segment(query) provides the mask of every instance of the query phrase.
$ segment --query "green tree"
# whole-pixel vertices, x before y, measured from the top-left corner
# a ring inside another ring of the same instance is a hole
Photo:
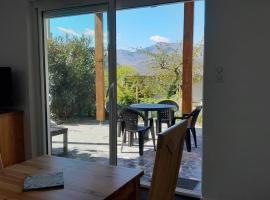
[[[50,39],[48,42],[48,54],[49,76],[49,86],[50,108],[52,115],[55,119],[65,119],[90,115],[94,116],[95,110],[95,53],[94,49],[91,45],[92,40],[88,37],[72,37],[67,36]]]
[[[134,88],[135,88],[137,83],[135,82],[128,82],[128,78],[133,76],[137,76],[138,74],[138,72],[136,68],[129,66],[118,66],[117,69],[117,99],[118,103],[124,105],[128,105],[135,102],[136,100],[136,95],[134,92]]]
[[[156,79],[152,76],[146,76],[140,75],[138,71],[135,67],[129,66],[118,66],[117,71],[117,77],[118,85],[117,83],[118,92],[117,96],[118,104],[127,105],[129,105],[133,103],[148,102],[155,102],[154,97],[159,94],[158,89],[157,91],[158,84],[156,83]]]
[[[179,96],[180,88],[182,81],[181,77],[183,73],[183,57],[181,49],[181,45],[176,49],[171,48],[171,49],[164,48],[163,44],[156,44],[156,50],[155,52],[144,50],[141,51],[149,57],[148,63],[148,75],[155,77],[159,86],[160,87],[156,88],[159,93],[166,98],[171,98],[174,96]],[[196,82],[202,79],[202,73],[201,71],[202,67],[200,62],[196,62],[193,66],[193,82]],[[200,43],[194,47],[194,60],[200,56],[202,51],[203,44]]]

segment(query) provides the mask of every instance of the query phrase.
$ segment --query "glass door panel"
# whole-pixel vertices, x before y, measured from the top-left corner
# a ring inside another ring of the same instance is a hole
[[[117,99],[118,107],[120,112],[122,108],[128,107],[133,104],[140,104],[157,103],[166,100],[166,104],[170,104],[168,100],[178,105],[179,109],[175,109],[174,116],[182,116],[182,97],[183,93],[181,89],[183,74],[183,55],[185,3],[181,2],[179,3],[165,4],[153,7],[146,7],[121,10],[117,11],[117,85],[118,92]],[[152,176],[156,153],[153,143],[153,138],[157,139],[157,135],[146,134],[143,142],[138,138],[138,133],[133,133],[139,128],[125,128],[126,132],[121,130],[121,116],[119,116],[118,153],[117,157],[119,166],[134,168],[139,168],[144,170],[144,175],[141,179],[141,185],[151,187]],[[198,145],[195,146],[192,139],[192,151],[188,152],[185,147],[184,150],[177,185],[177,192],[187,192],[194,195],[200,196],[201,190],[202,131],[202,128],[199,122],[203,119],[200,116],[196,126]],[[204,36],[203,32],[204,20],[204,1],[195,1],[194,43],[193,48],[194,48],[192,72],[192,76],[193,96],[192,100],[194,108],[199,105],[202,98],[203,60],[203,40]],[[145,112],[137,106],[137,110],[141,112],[145,117],[152,118],[154,122],[153,124],[154,132],[158,135],[160,129],[163,131],[167,129],[170,123],[155,123],[157,119],[157,110],[153,111]],[[141,118],[138,122],[140,129],[146,125]],[[144,148],[139,153],[140,146]],[[163,118],[163,122],[170,122]],[[138,123],[133,118],[134,124]],[[125,116],[121,115],[125,122]]]
[[[56,11],[56,15],[49,16],[44,18],[45,52],[45,61],[47,100],[48,141],[49,151],[52,155],[106,164],[109,163],[110,150],[109,146],[110,136],[109,126],[110,126],[108,101],[109,103],[109,96],[105,97],[109,85],[108,58],[108,35],[107,12],[87,12],[76,14],[66,14],[62,16]]]

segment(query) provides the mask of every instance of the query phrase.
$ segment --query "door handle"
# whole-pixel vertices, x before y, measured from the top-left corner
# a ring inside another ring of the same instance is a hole
[[[107,90],[106,95],[106,97],[108,97],[111,90],[114,90],[114,83],[111,83]],[[113,94],[114,96],[114,93]]]

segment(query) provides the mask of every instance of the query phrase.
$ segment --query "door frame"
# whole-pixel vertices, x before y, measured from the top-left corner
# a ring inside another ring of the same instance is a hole
[[[46,53],[47,44],[45,35],[47,31],[45,29],[46,18],[54,16],[63,16],[80,14],[85,13],[91,13],[101,11],[106,11],[108,17],[109,47],[108,45],[109,79],[109,85],[113,86],[109,93],[110,104],[109,129],[110,132],[109,137],[109,160],[111,165],[117,165],[117,130],[116,121],[117,123],[116,114],[117,107],[116,100],[117,95],[116,80],[116,11],[115,0],[93,0],[79,1],[77,0],[73,2],[71,0],[67,3],[51,2],[38,1],[33,4],[33,17],[38,20],[34,24],[34,31],[38,35],[32,39],[34,39],[35,48],[38,52],[39,59],[34,61],[34,62],[40,66],[39,72],[40,78],[41,109],[42,117],[42,122],[41,126],[42,132],[41,138],[39,143],[42,143],[43,152],[46,154],[51,155],[50,145],[51,141],[49,133],[49,117],[48,113],[49,109],[48,104],[48,82],[47,51]]]
[[[110,133],[110,165],[117,165],[117,118],[116,114],[117,108],[117,98],[116,59],[116,11],[118,10],[160,5],[181,2],[188,2],[192,0],[111,0],[46,0],[48,1],[41,0],[37,0],[31,3],[32,28],[33,32],[32,36],[33,38],[33,64],[39,67],[35,75],[40,78],[37,84],[37,88],[34,88],[36,93],[40,94],[39,99],[41,105],[37,108],[41,113],[39,117],[42,122],[38,125],[38,130],[41,132],[36,136],[36,151],[40,154],[51,154],[49,147],[50,143],[50,139],[48,136],[48,124],[49,120],[47,110],[48,112],[47,86],[48,84],[46,78],[47,74],[46,65],[45,45],[44,36],[45,32],[44,27],[44,17],[58,14],[62,16],[74,14],[75,12],[80,13],[88,11],[96,11],[107,7],[109,42],[108,48],[109,56],[109,83],[113,85],[112,90],[110,90],[109,95],[111,105],[110,108],[110,127],[109,125]]]

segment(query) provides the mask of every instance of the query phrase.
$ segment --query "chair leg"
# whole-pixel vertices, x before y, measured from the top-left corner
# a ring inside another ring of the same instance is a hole
[[[172,126],[175,125],[176,121],[174,117],[171,123]]]
[[[155,142],[156,144],[155,139],[154,127],[152,126],[150,130],[152,138],[154,149],[156,152],[156,145]]]
[[[118,120],[117,125],[117,136],[120,137],[121,137],[122,127],[122,122],[119,122]]]
[[[160,133],[162,130],[162,124],[160,120],[158,118],[156,121],[156,134]]]
[[[126,131],[125,129],[123,132],[123,140],[125,144],[127,139]]]
[[[134,136],[133,132],[128,132],[128,143],[129,147],[132,147],[133,145]]]
[[[186,142],[187,151],[190,152],[191,152],[191,142],[190,131],[188,128],[185,140]]]
[[[141,157],[143,155],[144,143],[144,136],[143,132],[138,132],[139,138],[139,153]]]
[[[123,132],[122,141],[121,148],[121,152],[123,152],[123,144],[125,143],[126,139],[126,131]]]
[[[122,120],[121,124],[121,128],[122,134],[124,132],[125,128],[125,124]]]
[[[197,147],[197,143],[196,130],[197,129],[193,128],[191,130],[193,137],[195,145],[196,149]]]
[[[156,134],[158,134],[159,125],[158,124],[158,120],[155,120],[156,125],[155,123],[156,127]]]

